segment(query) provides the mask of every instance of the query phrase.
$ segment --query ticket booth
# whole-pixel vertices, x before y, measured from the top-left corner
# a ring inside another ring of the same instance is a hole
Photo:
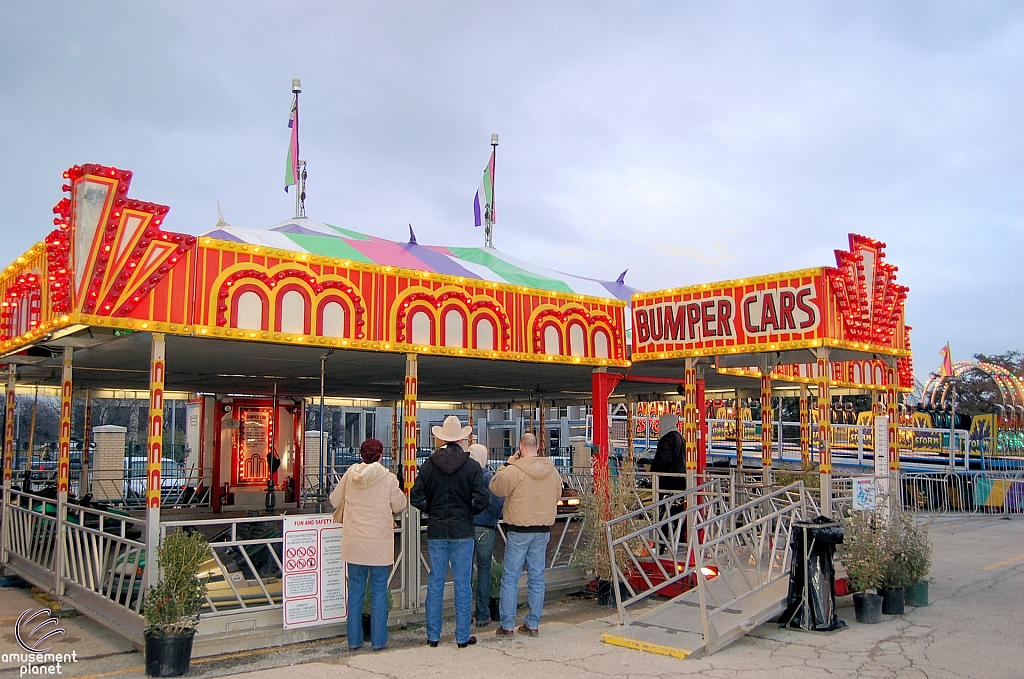
[[[292,399],[276,399],[276,406],[273,398],[233,397],[218,399],[211,411],[215,448],[212,467],[213,507],[216,512],[226,505],[242,509],[265,508],[268,480],[272,480],[275,493],[275,508],[294,507],[301,478],[301,453],[303,446],[304,419],[303,402]]]

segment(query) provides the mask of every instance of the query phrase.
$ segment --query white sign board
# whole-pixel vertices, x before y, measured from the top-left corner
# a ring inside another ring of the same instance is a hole
[[[874,478],[853,478],[853,489],[852,508],[856,511],[872,510],[876,508],[877,502],[876,484]]]
[[[887,416],[875,416],[874,421],[874,458],[876,495],[880,497],[888,496],[889,489],[889,422]]]
[[[283,621],[285,629],[291,629],[344,622],[347,618],[346,569],[341,557],[342,528],[329,513],[311,515],[283,517]]]

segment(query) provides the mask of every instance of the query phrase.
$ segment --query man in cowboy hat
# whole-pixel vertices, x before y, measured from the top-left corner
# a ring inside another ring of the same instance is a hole
[[[476,643],[476,638],[470,635],[472,608],[471,584],[475,537],[473,517],[489,507],[490,497],[480,465],[459,445],[472,431],[472,426],[462,427],[457,416],[448,416],[441,427],[432,427],[433,436],[446,443],[431,455],[421,466],[410,494],[410,503],[429,516],[426,536],[431,565],[425,603],[427,641],[430,646],[436,647],[440,640],[444,584],[450,564],[454,583],[456,623],[456,642],[460,649]]]

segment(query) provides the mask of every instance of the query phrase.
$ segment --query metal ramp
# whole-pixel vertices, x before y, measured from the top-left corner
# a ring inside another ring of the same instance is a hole
[[[729,510],[717,479],[609,522],[606,529],[616,589],[615,593],[622,627],[613,633],[601,635],[607,643],[680,658],[714,653],[761,624],[779,615],[785,609],[791,555],[789,546],[793,523],[802,519],[806,505],[802,483],[792,484]],[[695,582],[697,586],[652,609],[630,616],[627,609],[657,592]]]

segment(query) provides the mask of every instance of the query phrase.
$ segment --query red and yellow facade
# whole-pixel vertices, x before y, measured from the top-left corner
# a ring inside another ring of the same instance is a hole
[[[849,251],[836,251],[837,267],[822,267],[633,295],[633,362],[689,357],[715,357],[749,353],[767,353],[832,348],[896,358],[901,389],[913,389],[909,328],[904,321],[904,305],[908,289],[896,283],[896,267],[884,261],[884,243],[851,233]],[[870,359],[827,363],[828,379],[833,385],[885,390],[890,379],[883,359]],[[774,367],[771,379],[815,385],[822,377],[814,360]],[[720,373],[760,378],[760,370],[719,366]]]
[[[625,302],[380,265],[169,232],[162,229],[168,207],[129,198],[130,172],[93,164],[70,168],[65,174],[65,196],[54,209],[57,229],[0,274],[0,352],[9,352],[62,329],[81,325],[202,337],[402,353],[433,354],[520,361],[628,366],[625,345]]]

